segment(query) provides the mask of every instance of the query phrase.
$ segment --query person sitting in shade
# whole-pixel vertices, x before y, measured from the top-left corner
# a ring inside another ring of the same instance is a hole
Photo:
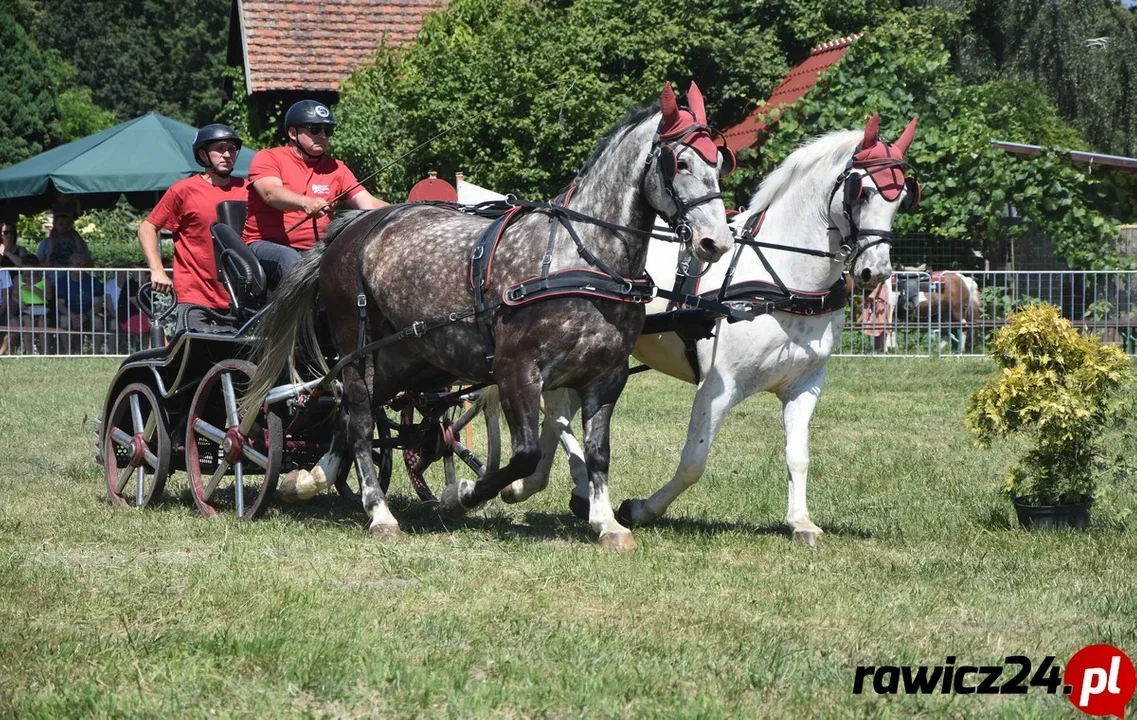
[[[68,354],[82,354],[83,330],[92,332],[92,351],[96,354],[101,354],[104,344],[103,300],[104,294],[103,283],[84,269],[92,267],[89,257],[77,252],[71,259],[71,270],[58,288],[58,309],[60,329],[69,331],[66,336],[67,340]]]

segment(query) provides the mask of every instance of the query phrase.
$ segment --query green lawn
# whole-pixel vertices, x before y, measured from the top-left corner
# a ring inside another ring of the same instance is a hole
[[[1083,717],[1068,701],[1035,688],[1025,696],[852,694],[856,665],[944,664],[1000,664],[1006,655],[1067,659],[1084,644],[1109,641],[1137,657],[1137,478],[1125,477],[1101,493],[1089,533],[1040,534],[1020,531],[997,486],[1013,459],[1010,448],[975,449],[961,422],[966,396],[994,367],[983,360],[835,360],[813,427],[810,508],[827,535],[813,551],[792,546],[782,527],[786,498],[780,414],[772,396],[755,397],[736,409],[715,445],[710,470],[659,525],[635,531],[639,550],[623,554],[600,551],[588,526],[567,514],[568,470],[561,462],[549,492],[520,507],[495,504],[465,521],[444,522],[415,501],[400,467],[392,483],[394,509],[408,535],[399,545],[380,544],[363,531],[363,513],[330,496],[270,511],[266,519],[249,524],[197,517],[181,473],[172,478],[164,504],[138,512],[108,505],[93,450],[94,420],[114,361],[23,360],[0,362],[0,715],[47,717],[85,716],[786,717],[914,716]],[[656,374],[633,377],[616,413],[612,457],[613,500],[645,495],[670,477],[682,446],[693,389]]]

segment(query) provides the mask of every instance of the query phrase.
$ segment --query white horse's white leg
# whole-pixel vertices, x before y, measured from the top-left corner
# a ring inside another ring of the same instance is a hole
[[[672,479],[646,500],[628,499],[621,505],[618,516],[624,524],[641,525],[649,523],[661,517],[673,501],[700,478],[705,470],[711,446],[715,437],[731,408],[745,397],[738,392],[732,378],[726,378],[713,368],[704,379],[697,390],[689,424],[688,434],[679,465]]]
[[[786,520],[795,542],[811,547],[824,532],[811,521],[807,505],[807,479],[809,467],[809,424],[824,385],[825,373],[824,368],[807,381],[797,386],[793,392],[789,392],[780,397],[783,404],[783,417],[785,432],[785,455],[788,473],[788,502]]]

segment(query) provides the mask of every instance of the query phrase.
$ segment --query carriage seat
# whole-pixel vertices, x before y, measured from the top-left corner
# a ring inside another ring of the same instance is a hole
[[[244,228],[246,203],[242,201],[226,201],[218,205],[218,221],[211,226],[218,277],[230,294],[233,314],[240,318],[248,317],[264,306],[267,294],[267,282],[264,272],[257,259],[239,235]]]

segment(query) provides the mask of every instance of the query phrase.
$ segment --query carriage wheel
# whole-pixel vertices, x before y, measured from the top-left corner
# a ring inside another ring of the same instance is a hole
[[[391,447],[386,446],[372,448],[372,458],[375,465],[381,488],[385,494],[389,488],[393,463],[393,455]],[[361,494],[360,481],[358,472],[353,473],[350,466],[341,472],[335,483],[336,489],[342,498],[356,504],[361,503]],[[390,422],[384,410],[380,409],[375,418],[376,424],[376,439],[385,444],[391,437]],[[354,476],[354,485],[351,481]]]
[[[276,486],[281,466],[283,439],[282,422],[277,414],[261,410],[245,433],[240,426],[246,418],[238,412],[238,406],[256,367],[251,363],[239,360],[225,360],[214,365],[202,380],[194,396],[188,417],[185,456],[190,489],[198,508],[208,517],[223,512],[234,512],[239,519],[249,520],[260,514],[268,505]]]
[[[437,503],[435,488],[440,492],[444,486],[457,482],[456,456],[460,459],[478,476],[485,472],[485,466],[466,446],[460,439],[461,433],[470,422],[481,415],[480,406],[475,403],[459,414],[459,406],[450,407],[437,422],[424,424],[424,418],[417,409],[408,404],[402,411],[401,422],[403,427],[423,426],[425,430],[421,443],[415,446],[406,446],[403,451],[405,466],[415,492],[423,502]],[[427,471],[440,458],[443,466],[441,476],[436,472]]]
[[[105,480],[111,499],[119,505],[132,505],[140,508],[160,499],[169,473],[171,444],[168,431],[153,390],[144,384],[135,383],[127,386],[121,391],[103,424],[102,451]]]

